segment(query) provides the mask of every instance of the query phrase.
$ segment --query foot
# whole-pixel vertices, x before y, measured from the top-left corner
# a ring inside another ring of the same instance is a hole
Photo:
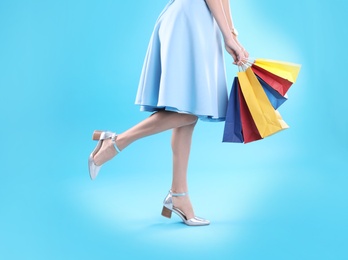
[[[174,207],[179,209],[185,214],[187,219],[190,219],[195,217],[195,216],[192,205],[189,198],[189,195],[185,195],[187,196],[173,197],[173,205]]]
[[[107,139],[103,141],[101,147],[98,151],[93,157],[95,165],[99,166],[110,160],[115,156],[117,155],[117,152],[113,144],[111,139]]]

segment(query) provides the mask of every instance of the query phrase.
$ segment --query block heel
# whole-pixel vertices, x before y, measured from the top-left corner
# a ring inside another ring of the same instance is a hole
[[[163,207],[162,212],[162,216],[169,218],[171,218],[172,212],[173,211],[169,209],[164,206]]]
[[[94,141],[100,140],[101,134],[102,136],[103,131],[97,130],[96,129],[93,133],[92,138],[92,140],[96,140]]]

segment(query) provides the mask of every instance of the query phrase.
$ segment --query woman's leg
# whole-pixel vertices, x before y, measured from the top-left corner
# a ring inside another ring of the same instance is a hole
[[[193,131],[196,124],[196,121],[192,124],[180,127],[173,129],[172,140],[173,162],[173,172],[172,189],[171,187],[173,193],[182,193],[188,191],[187,178],[187,171]],[[174,206],[182,210],[185,214],[188,219],[192,218],[195,216],[188,194],[187,196],[173,197],[173,202]]]
[[[160,111],[155,113],[149,117],[133,127],[122,133],[117,136],[116,143],[119,149],[122,150],[135,141],[141,138],[161,132],[167,130],[193,124],[197,122],[197,117],[193,115],[166,111]],[[115,149],[112,144],[112,141],[108,139],[104,141],[100,150],[96,153],[94,157],[94,161],[96,165],[100,165],[104,163],[114,157],[117,153]]]

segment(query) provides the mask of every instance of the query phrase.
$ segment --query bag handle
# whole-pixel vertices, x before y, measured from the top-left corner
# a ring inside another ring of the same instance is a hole
[[[250,67],[254,64],[255,60],[255,59],[249,57],[247,60],[243,60],[242,63],[242,65],[238,65],[238,69],[240,73],[241,72],[246,71],[248,67]]]

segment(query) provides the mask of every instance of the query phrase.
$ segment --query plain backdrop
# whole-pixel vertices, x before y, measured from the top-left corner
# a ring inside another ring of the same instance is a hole
[[[211,220],[211,226],[194,228],[183,225],[177,215],[169,220],[160,216],[162,201],[170,187],[171,177],[170,131],[139,140],[102,168],[100,175],[93,183],[88,176],[87,159],[95,144],[90,138],[94,129],[105,129],[121,132],[150,115],[134,105],[136,90],[148,42],[157,17],[166,4],[166,0],[141,1],[41,0],[0,0],[0,134],[1,138],[0,197],[0,259],[269,259],[348,259],[346,246],[348,227],[347,188],[347,126],[347,91],[345,62],[347,58],[345,31],[347,2],[342,0],[321,1],[231,0],[231,6],[234,22],[240,33],[239,38],[253,58],[267,58],[303,64],[297,83],[288,91],[289,99],[279,110],[290,129],[260,141],[248,144],[222,143],[223,123],[199,122],[194,133],[189,171],[190,195],[197,215]],[[225,55],[229,86],[238,70],[232,63],[231,58]]]

